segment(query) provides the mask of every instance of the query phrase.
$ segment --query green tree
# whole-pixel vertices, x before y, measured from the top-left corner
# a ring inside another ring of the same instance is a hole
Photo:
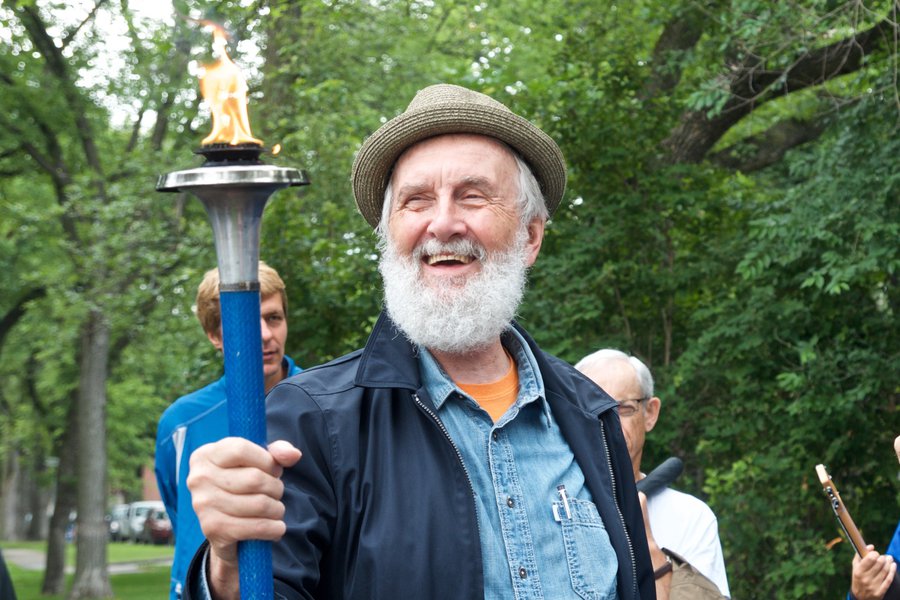
[[[692,407],[678,418],[695,421],[698,459],[709,466],[705,489],[719,509],[720,523],[726,533],[732,574],[746,590],[779,590],[784,597],[810,597],[829,585],[845,588],[852,551],[841,546],[829,552],[824,542],[839,534],[812,469],[816,463],[828,464],[868,541],[883,550],[896,523],[897,490],[891,476],[897,469],[889,448],[900,426],[897,411],[899,380],[894,366],[899,358],[896,275],[900,262],[896,241],[900,226],[900,180],[892,163],[898,149],[896,123],[896,105],[889,96],[873,93],[835,120],[816,148],[799,149],[789,154],[779,172],[771,174],[770,200],[757,206],[741,238],[734,240],[736,277],[720,292],[719,301],[691,315],[702,335],[693,339],[676,370],[681,381],[676,394]],[[763,514],[770,525],[762,529],[745,516]],[[774,548],[779,562],[762,559]]]
[[[52,435],[28,438],[29,430],[19,432],[17,443],[59,456],[57,503],[52,524],[44,592],[60,593],[62,584],[62,533],[70,508],[78,512],[77,564],[71,599],[111,596],[106,566],[107,434],[108,383],[122,356],[156,306],[168,302],[168,291],[185,277],[181,263],[194,252],[189,242],[194,232],[182,225],[182,213],[149,194],[169,127],[158,128],[144,139],[139,128],[111,127],[115,109],[129,111],[115,100],[122,97],[145,98],[133,110],[141,116],[155,110],[158,123],[177,115],[165,102],[183,90],[191,44],[169,44],[158,30],[137,29],[126,2],[114,7],[101,2],[82,14],[61,7],[9,1],[0,13],[8,41],[0,52],[0,120],[6,132],[0,151],[4,197],[13,245],[31,252],[7,254],[13,286],[20,299],[43,289],[43,298],[31,300],[15,331],[23,343],[5,346],[10,371],[25,363],[14,380],[32,405],[31,417]],[[97,16],[103,15],[125,25],[136,43],[116,79],[96,79],[94,65],[113,56],[117,48],[95,41],[104,37]],[[154,403],[131,415],[147,422],[161,412],[160,397],[147,391],[135,399],[140,373],[117,373],[132,402],[150,397]],[[182,100],[181,117],[190,123],[197,111]]]
[[[666,407],[649,458],[675,453],[688,459],[687,487],[708,497],[720,516],[732,590],[736,596],[802,598],[846,586],[850,555],[824,549],[834,528],[817,493],[812,466],[831,461],[837,478],[864,476],[848,488],[878,507],[893,505],[897,490],[884,477],[891,469],[888,439],[897,433],[896,404],[896,324],[894,320],[896,243],[897,193],[892,157],[897,130],[897,3],[745,2],[681,3],[663,7],[654,2],[640,2],[581,17],[580,26],[568,32],[546,86],[550,101],[533,109],[560,138],[571,167],[569,199],[550,225],[523,318],[542,342],[573,361],[599,346],[616,346],[638,354],[653,366]],[[872,536],[887,535],[894,515],[876,511]]]

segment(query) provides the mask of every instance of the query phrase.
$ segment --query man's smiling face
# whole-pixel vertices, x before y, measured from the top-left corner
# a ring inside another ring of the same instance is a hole
[[[440,287],[457,284],[481,270],[485,254],[507,251],[513,244],[520,222],[517,204],[517,166],[511,153],[501,144],[490,138],[474,135],[444,135],[420,142],[405,152],[397,162],[392,179],[393,199],[389,217],[388,231],[398,254],[417,258],[426,284]]]
[[[528,225],[521,222],[518,192],[520,170],[510,149],[495,140],[484,136],[455,134],[430,138],[411,147],[398,159],[391,182],[391,198],[386,210],[386,237],[382,239],[382,255],[379,265],[385,286],[385,302],[389,315],[411,341],[428,349],[463,353],[496,342],[514,317],[524,291],[527,269],[535,261],[542,241],[544,220],[536,217]]]

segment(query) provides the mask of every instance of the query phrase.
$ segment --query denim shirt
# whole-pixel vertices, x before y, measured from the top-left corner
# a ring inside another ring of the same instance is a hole
[[[585,484],[584,477],[546,402],[543,381],[532,353],[520,335],[512,329],[504,335],[503,342],[518,367],[519,391],[515,402],[496,423],[473,399],[457,388],[426,349],[421,349],[419,358],[422,380],[444,424],[461,455],[475,494],[481,546],[486,599],[558,599],[571,598],[616,599],[617,559],[598,511]]]

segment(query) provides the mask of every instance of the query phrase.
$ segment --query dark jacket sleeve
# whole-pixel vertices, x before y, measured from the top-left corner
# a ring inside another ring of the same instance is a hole
[[[285,383],[273,389],[267,400],[268,436],[270,441],[287,440],[302,451],[300,462],[283,473],[286,533],[283,539],[273,547],[273,568],[276,596],[289,599],[327,597],[334,584],[333,574],[322,567],[332,549],[339,500],[335,491],[335,476],[332,470],[339,447],[330,430],[326,412],[302,389],[290,383]]]

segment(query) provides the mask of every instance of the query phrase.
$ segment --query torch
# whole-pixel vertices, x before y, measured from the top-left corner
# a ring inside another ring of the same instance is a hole
[[[250,133],[246,104],[247,85],[237,66],[229,59],[225,49],[226,37],[221,27],[214,26],[214,47],[219,59],[201,75],[201,92],[211,107],[213,131],[203,142],[199,151],[206,159],[202,167],[168,173],[159,178],[156,190],[166,192],[190,192],[203,202],[213,230],[220,280],[220,299],[227,400],[230,435],[244,437],[264,447],[267,442],[265,416],[258,271],[261,216],[269,197],[276,191],[285,187],[306,185],[310,182],[303,171],[264,164],[259,159],[264,145]],[[238,543],[241,598],[271,599],[273,595],[271,543],[260,540],[251,540]]]

